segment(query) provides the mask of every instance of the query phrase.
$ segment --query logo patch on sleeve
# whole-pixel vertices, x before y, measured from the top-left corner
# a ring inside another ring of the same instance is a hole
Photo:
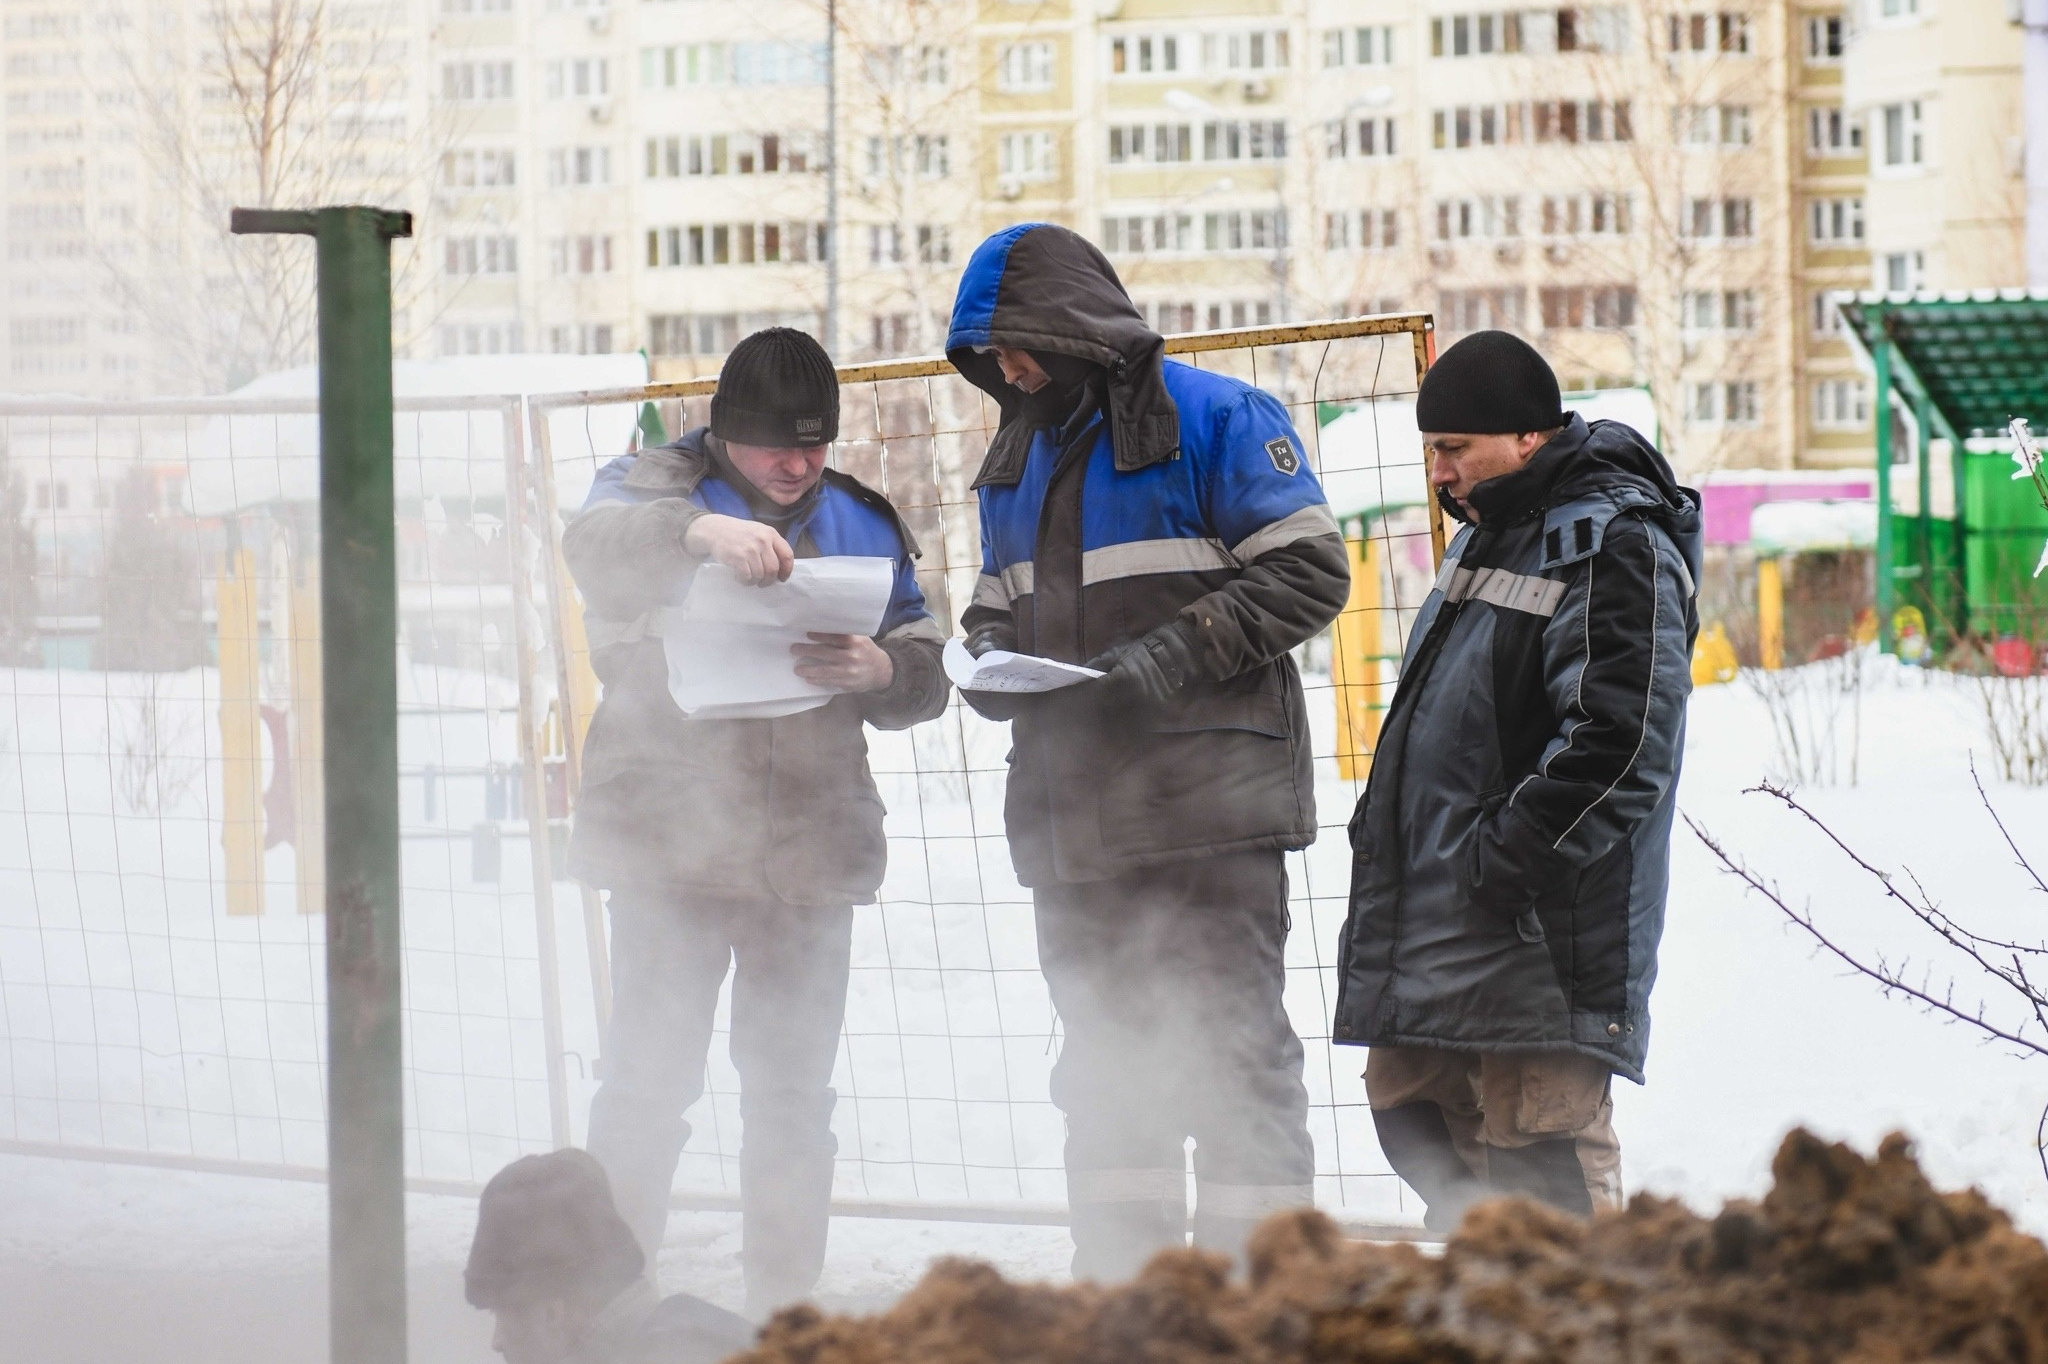
[[[1275,469],[1282,474],[1291,476],[1297,472],[1302,464],[1291,440],[1283,436],[1267,442],[1265,449]]]

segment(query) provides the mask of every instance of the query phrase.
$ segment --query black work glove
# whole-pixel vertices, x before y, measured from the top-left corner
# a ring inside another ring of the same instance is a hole
[[[1034,698],[1031,694],[983,691],[961,688],[960,693],[963,700],[980,715],[993,721],[1004,722],[1014,719]],[[996,621],[982,624],[965,637],[964,646],[971,655],[977,658],[993,650],[1015,651],[1018,643],[1014,621]]]
[[[1198,652],[1176,622],[1167,624],[1134,641],[1107,649],[1086,665],[1107,674],[1090,688],[1105,706],[1162,708],[1201,672]]]
[[[1018,640],[1014,623],[997,621],[984,624],[968,634],[964,641],[964,647],[971,656],[978,658],[989,652],[997,650],[1016,652]]]

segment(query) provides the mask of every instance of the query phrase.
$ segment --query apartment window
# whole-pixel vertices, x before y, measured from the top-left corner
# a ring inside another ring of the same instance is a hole
[[[1746,197],[1695,197],[1686,201],[1680,220],[1681,235],[1700,240],[1736,240],[1752,238],[1755,234],[1754,201]]]
[[[1376,251],[1393,249],[1399,245],[1399,217],[1397,209],[1367,209],[1352,211],[1330,212],[1325,214],[1325,246],[1332,251],[1358,249]]]
[[[441,96],[443,100],[453,102],[507,101],[514,96],[514,63],[508,60],[445,62],[441,68]]]
[[[1923,251],[1914,251],[1891,253],[1884,255],[1879,264],[1881,287],[1888,292],[1917,292],[1925,286],[1925,256]]]
[[[1045,131],[1002,134],[998,141],[998,177],[1002,182],[1015,184],[1048,182],[1055,178],[1057,171],[1053,134]]]
[[[715,355],[727,353],[736,346],[740,337],[740,319],[737,313],[716,314],[662,314],[649,316],[649,350],[655,356]]]
[[[1323,64],[1325,68],[1357,67],[1389,65],[1394,62],[1394,28],[1390,25],[1369,25],[1327,30],[1323,36]]]
[[[1811,297],[1811,322],[1813,334],[1817,337],[1835,337],[1843,334],[1844,322],[1833,291],[1822,290],[1814,292]]]
[[[1276,210],[1228,210],[1204,214],[1203,222],[1203,249],[1214,252],[1272,251],[1286,247],[1286,220],[1284,212]]]
[[[1636,289],[1629,285],[1599,285],[1595,286],[1550,286],[1538,290],[1542,323],[1544,329],[1623,329],[1634,326],[1636,321]]]
[[[1175,74],[1181,70],[1182,39],[1177,35],[1138,34],[1114,37],[1110,41],[1110,69],[1112,75],[1130,76]]]
[[[1250,120],[1206,123],[1203,128],[1202,143],[1204,161],[1274,160],[1284,159],[1287,151],[1286,124],[1280,121]]]
[[[1191,162],[1193,153],[1192,127],[1184,124],[1117,125],[1108,130],[1108,154],[1111,165],[1140,163],[1149,164],[1173,164]]]
[[[649,179],[710,175],[797,174],[809,171],[809,135],[709,134],[646,139],[645,173]]]
[[[871,315],[871,351],[878,356],[904,355],[911,349],[912,319],[910,313],[898,313]]]
[[[1672,112],[1674,141],[1684,146],[1733,148],[1753,145],[1754,127],[1751,106],[1744,104],[1722,104],[1718,105],[1688,105],[1675,107]]]
[[[1137,304],[1140,314],[1148,320],[1153,329],[1163,335],[1193,331],[1197,325],[1197,305],[1190,302],[1172,302],[1162,301],[1149,304]]]
[[[1878,112],[1882,128],[1881,149],[1881,164],[1887,168],[1917,167],[1924,164],[1923,106],[1921,101],[1914,100],[1882,106]]]
[[[1103,221],[1103,249],[1110,254],[1144,254],[1158,252],[1188,251],[1194,249],[1193,221],[1190,214],[1182,212],[1144,215],[1124,215],[1105,217]]]
[[[1863,131],[1861,122],[1840,106],[1809,108],[1807,124],[1807,149],[1809,156],[1817,158],[1836,158],[1859,153],[1863,147]]]
[[[1751,17],[1744,13],[1727,11],[1693,11],[1667,16],[1670,53],[1749,55],[1752,50]]]
[[[1552,46],[1556,51],[1621,52],[1627,50],[1630,30],[1630,11],[1624,6],[1605,5],[1586,8],[1569,7],[1531,14],[1536,32],[1531,33],[1529,46],[1533,51]]]
[[[444,240],[444,272],[451,276],[498,275],[517,273],[517,237],[506,235],[452,237]]]
[[[1813,385],[1811,403],[1811,425],[1817,430],[1860,430],[1868,427],[1871,419],[1870,389],[1866,381],[1856,378],[1820,380]]]
[[[887,224],[869,225],[868,232],[869,245],[868,258],[870,265],[899,264],[904,263],[904,233],[901,225]]]
[[[545,94],[550,99],[603,97],[609,95],[609,60],[601,57],[553,59],[545,66]]]
[[[950,265],[953,259],[950,228],[943,225],[919,225],[916,230],[918,261],[925,265]]]
[[[1691,423],[1705,425],[1753,426],[1760,421],[1760,391],[1756,381],[1737,380],[1726,382],[1698,381],[1685,384],[1685,419]]]
[[[1863,200],[1859,197],[1814,199],[1809,206],[1809,241],[1815,246],[1837,246],[1848,243],[1861,243],[1864,238]]]
[[[1757,328],[1760,312],[1757,293],[1753,290],[1708,290],[1687,290],[1680,298],[1680,321],[1682,329],[1694,332],[1720,331],[1735,332],[1752,332]]]
[[[1290,61],[1288,32],[1284,29],[1231,33],[1208,33],[1201,36],[1202,67],[1206,72],[1251,73],[1287,68]]]
[[[1520,11],[1510,10],[1437,16],[1431,19],[1430,44],[1432,57],[1465,57],[1519,52],[1523,50],[1523,16]]]
[[[865,173],[867,179],[878,180],[887,175],[899,177],[915,176],[926,179],[942,178],[950,174],[950,145],[948,135],[921,135],[900,135],[892,140],[876,137],[867,138]]]
[[[1558,238],[1625,235],[1632,231],[1632,199],[1626,195],[1596,192],[1545,195],[1543,199],[1541,227],[1543,237]]]
[[[1007,93],[1039,93],[1054,90],[1054,45],[1049,42],[1024,42],[1004,45],[999,54],[997,89]]]
[[[1327,125],[1326,154],[1335,159],[1355,155],[1362,158],[1390,157],[1397,154],[1397,131],[1395,118],[1363,118],[1354,122],[1339,121]]]
[[[1440,327],[1448,331],[1465,332],[1496,328],[1518,330],[1523,323],[1525,294],[1520,286],[1502,288],[1448,289],[1439,292],[1437,316]]]
[[[1912,18],[1920,13],[1920,0],[1877,0],[1877,13],[1881,19],[1901,19]]]
[[[612,238],[604,235],[584,234],[554,239],[550,244],[552,273],[558,276],[609,273],[613,267]]]
[[[553,148],[549,153],[549,183],[551,187],[585,187],[609,185],[612,177],[611,149],[607,147]]]
[[[1692,382],[1685,385],[1685,400],[1684,417],[1687,422],[1697,424],[1709,424],[1718,422],[1720,414],[1720,386],[1711,382]]]
[[[444,323],[437,328],[439,353],[444,356],[499,354],[517,353],[523,349],[523,331],[517,321]]]
[[[938,45],[923,45],[918,50],[916,65],[917,76],[920,83],[927,86],[940,87],[950,83],[950,48]]]
[[[785,222],[719,224],[691,224],[648,229],[645,235],[645,262],[650,268],[765,263],[803,263],[827,258],[827,230],[823,223]]]
[[[641,84],[647,89],[710,86],[820,85],[824,80],[825,52],[823,44],[778,42],[703,42],[641,49]]]
[[[1206,308],[1207,330],[1270,325],[1274,318],[1272,303],[1266,300],[1236,301],[1209,303]]]
[[[608,354],[613,352],[613,328],[608,324],[591,324],[556,325],[549,329],[550,349],[556,353],[591,354]]]
[[[1822,18],[1810,18],[1805,21],[1805,61],[1811,65],[1837,64],[1842,60],[1845,47],[1845,21],[1840,15]]]
[[[1519,201],[1518,196],[1489,196],[1438,200],[1435,205],[1436,240],[1445,242],[1475,238],[1512,238],[1520,236]]]
[[[1495,105],[1488,104],[1435,110],[1432,114],[1432,141],[1435,148],[1441,150],[1522,143],[1524,106],[1517,104]]]
[[[1632,109],[1629,101],[1538,101],[1531,107],[1535,142],[1590,143],[1625,142],[1632,140]]]
[[[441,159],[441,183],[444,188],[463,189],[510,187],[516,183],[516,155],[510,150],[487,149],[444,152]]]

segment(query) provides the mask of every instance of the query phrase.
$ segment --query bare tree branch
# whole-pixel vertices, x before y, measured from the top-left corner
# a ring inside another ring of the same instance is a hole
[[[2048,1039],[2038,1041],[2026,1035],[2025,1028],[2007,1029],[1989,1020],[1982,1005],[1974,1013],[1955,1003],[1953,980],[1938,994],[1930,984],[1914,985],[1905,978],[1906,961],[1894,965],[1880,956],[1869,962],[1834,941],[1815,922],[1809,911],[1792,907],[1776,887],[1727,850],[1689,814],[1683,815],[1685,822],[1729,874],[1734,875],[1777,908],[1790,921],[1810,936],[1818,946],[1858,973],[1875,982],[1883,993],[1901,995],[1936,1013],[2033,1056],[2048,1057]],[[1854,860],[1886,885],[1887,892],[1896,895],[1886,877],[1840,843],[1818,820],[1812,821]],[[2044,1001],[2023,986],[2014,985],[2026,995],[2029,1006],[2039,1008]],[[1997,978],[2011,985],[2011,980],[2000,971]]]

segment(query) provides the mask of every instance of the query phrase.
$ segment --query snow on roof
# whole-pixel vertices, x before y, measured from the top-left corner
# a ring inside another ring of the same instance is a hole
[[[1874,500],[1830,500],[1770,502],[1756,507],[1751,516],[1751,544],[1758,552],[1767,554],[1870,548],[1876,544],[1877,516]]]
[[[393,363],[395,492],[401,501],[435,498],[503,498],[507,405],[522,395],[643,385],[649,380],[645,357],[633,355],[513,355],[462,357]],[[191,508],[199,515],[214,516],[268,503],[316,501],[318,486],[318,417],[311,412],[213,417],[196,431],[190,445]],[[550,442],[560,474],[563,506],[579,503],[596,465],[629,449],[638,412],[632,404],[591,409],[568,408],[550,414]],[[262,376],[228,396],[240,401],[274,398],[299,404],[318,395],[318,367],[306,366]],[[408,401],[475,398],[477,406],[466,410],[406,411]],[[517,417],[525,434],[523,409]]]

